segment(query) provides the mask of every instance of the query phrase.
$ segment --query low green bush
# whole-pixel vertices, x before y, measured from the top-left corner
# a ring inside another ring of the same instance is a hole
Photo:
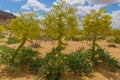
[[[112,43],[114,42],[114,38],[111,38],[107,39],[107,42]]]
[[[78,50],[67,55],[66,56],[65,60],[64,61],[67,66],[76,74],[80,74],[78,73],[82,74],[86,74],[87,75],[92,73],[92,65],[90,59],[90,53],[89,55],[88,51],[84,51],[84,49],[80,48],[82,49],[78,49]]]
[[[40,67],[43,66],[44,62],[44,59],[40,57],[39,57],[35,59],[34,59],[31,64],[30,67],[30,69],[35,71],[38,72]]]
[[[120,44],[120,29],[118,28],[113,28],[111,31],[111,36],[115,37],[114,38],[114,42],[118,44]]]
[[[107,40],[107,42],[111,42],[114,43],[112,42],[119,44],[120,44],[120,37],[114,37],[116,38],[111,38]]]
[[[92,37],[90,36],[89,36],[82,35],[78,36],[66,37],[65,40],[70,41],[68,40],[75,41],[79,41],[88,40],[88,41],[92,40]],[[99,38],[102,39],[102,37]]]
[[[91,49],[86,50],[83,48],[81,48],[72,53],[68,54],[61,55],[62,61],[59,63],[58,63],[57,48],[54,48],[51,52],[47,53],[45,57],[43,58],[42,59],[39,55],[39,52],[37,51],[32,50],[31,48],[27,48],[23,47],[18,53],[15,59],[14,60],[12,59],[15,54],[16,49],[8,47],[3,45],[4,46],[0,46],[0,64],[5,64],[9,66],[11,68],[9,69],[15,70],[19,68],[26,69],[26,68],[38,72],[38,77],[37,75],[36,80],[40,78],[43,78],[47,80],[59,80],[62,72],[69,70],[75,73],[76,74],[80,74],[91,75],[93,71],[95,66],[97,66],[102,63],[110,69],[119,68],[120,70],[120,62],[115,58],[110,55],[106,50],[100,48],[96,49],[93,53]]]
[[[20,42],[19,41],[17,38],[13,37],[9,38],[8,39],[7,44],[12,44]]]
[[[58,65],[57,58],[59,57],[56,56],[57,52],[56,48],[55,50],[54,48],[51,52],[47,53],[47,55],[45,57],[42,65],[39,69],[38,77],[35,79],[39,79],[37,78],[42,77],[46,79],[47,80],[59,80],[61,73],[64,69],[64,64],[63,63],[59,64]]]
[[[79,41],[88,40],[88,41],[92,40],[92,36],[88,35],[82,35],[78,36],[66,37],[65,40],[66,40],[69,41],[67,40],[75,41]],[[99,37],[96,39],[101,40],[105,39],[106,36],[97,36]]]
[[[1,63],[4,64],[10,65],[11,63],[11,59],[15,51],[15,49],[13,48],[8,47],[8,46],[3,45],[1,46],[0,47],[0,55]]]
[[[20,55],[17,55],[16,60],[17,58],[17,64],[20,66],[24,66],[25,68],[28,64],[29,67],[33,61],[37,58],[38,58],[40,53],[37,51],[32,50],[31,48],[26,48],[24,46],[18,54]]]
[[[120,37],[116,37],[114,40],[115,43],[120,44]]]
[[[65,40],[70,41],[68,40],[75,41],[81,41],[86,40],[86,38],[82,36],[75,36],[71,37],[66,37]]]
[[[86,50],[83,48],[81,48],[77,50],[76,51],[69,54],[65,55],[64,60],[65,65],[67,65],[70,69],[70,70],[76,74],[83,74],[88,75],[92,74],[92,72],[94,69],[94,67],[100,65],[98,64],[102,64],[108,67],[108,69],[111,68],[113,69],[118,68],[120,69],[120,63],[116,58],[111,56],[106,50],[100,48],[94,51],[94,52],[93,54],[91,49]]]
[[[95,64],[102,63],[106,64],[108,67],[116,68],[120,68],[120,63],[116,58],[111,56],[110,53],[103,49],[97,49],[94,53],[94,57],[92,57],[92,60]]]
[[[16,49],[8,47],[9,46],[3,46],[5,45],[1,46],[0,47],[0,59],[3,61],[1,63],[8,65],[10,68],[11,69],[16,70],[18,68],[24,68],[22,67],[27,68],[29,68],[31,64],[34,60],[35,59],[38,57],[39,57],[39,52],[38,51],[34,51],[30,48],[27,48],[23,47],[20,52],[19,52],[15,58],[14,60],[13,57],[16,53],[15,54],[16,50]]]
[[[6,37],[4,35],[0,35],[0,39],[2,39]]]

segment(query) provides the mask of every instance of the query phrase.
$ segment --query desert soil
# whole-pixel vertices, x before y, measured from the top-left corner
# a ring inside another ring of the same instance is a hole
[[[115,72],[112,72],[108,70],[104,67],[101,64],[99,67],[95,69],[94,76],[87,76],[77,77],[77,80],[120,80],[120,70],[116,70]],[[16,74],[11,73],[10,71],[5,68],[5,66],[0,66],[0,80],[34,80],[35,77],[34,72],[32,73],[28,71],[21,70],[21,71],[16,72]],[[69,53],[75,51],[77,49],[82,48],[80,47],[90,48],[91,42],[89,41],[84,41],[80,42],[74,41],[63,41],[68,44],[63,52],[68,54]],[[110,52],[111,55],[119,60],[120,60],[120,44],[115,44],[117,47],[116,48],[112,47],[108,47],[108,44],[111,44],[109,43],[104,40],[101,40],[97,42],[100,46]],[[33,50],[37,50],[42,54],[40,55],[44,57],[48,51],[49,52],[50,52],[52,48],[57,46],[57,42],[55,41],[41,41],[41,45],[40,43],[41,47]],[[76,80],[73,76],[74,74],[70,72],[66,72],[62,74],[61,79],[62,80]],[[0,45],[5,45],[3,44],[7,45],[7,44],[3,42],[7,41],[7,39],[1,39],[0,41]],[[13,47],[17,48],[16,47],[20,44],[18,43],[16,44],[12,44],[7,46]],[[28,42],[24,45],[26,46],[30,46],[30,43]]]

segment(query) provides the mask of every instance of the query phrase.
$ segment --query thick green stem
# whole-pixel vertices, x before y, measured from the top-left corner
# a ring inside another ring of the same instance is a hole
[[[61,59],[63,58],[61,58],[62,46],[62,38],[59,38],[58,41],[58,64],[61,64]]]
[[[60,13],[59,17],[60,21],[58,33],[59,33],[58,40],[58,65],[61,65],[62,55],[61,56],[62,50],[63,47],[62,46],[62,36],[63,38],[62,31],[61,30],[63,26],[62,27],[61,21],[62,23],[62,15]]]
[[[12,31],[9,36],[10,39],[12,36]]]
[[[96,42],[97,36],[95,35],[93,36],[92,45],[92,52],[96,51],[95,50]]]
[[[24,45],[27,39],[25,38],[24,37],[21,43],[16,50],[16,53],[18,53],[18,52]]]
[[[20,45],[19,45],[14,54],[12,58],[12,60],[14,60],[20,50],[24,45],[27,40],[24,36]]]

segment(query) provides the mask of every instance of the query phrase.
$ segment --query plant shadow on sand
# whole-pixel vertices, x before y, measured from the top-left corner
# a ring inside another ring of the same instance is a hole
[[[34,77],[36,74],[36,72],[25,69],[21,69],[14,71],[11,70],[7,67],[4,66],[0,67],[0,80],[7,80],[5,79],[10,80],[14,80],[12,79],[17,80],[20,78],[27,78],[24,80],[28,79],[29,80],[29,78]]]
[[[120,69],[116,69],[107,67],[103,65],[99,65],[99,66],[95,68],[95,73],[97,77],[97,73],[98,74],[102,75],[105,79],[106,80],[120,80]],[[97,79],[95,80],[99,80],[101,79]]]
[[[62,73],[60,80],[101,80],[102,79],[103,80],[103,76],[104,78],[104,80],[116,80],[120,80],[120,70],[116,69],[114,72],[109,70],[108,68],[101,65],[97,67],[93,70],[95,70],[93,75],[91,76],[78,76],[74,77],[76,76],[71,72],[66,72]],[[0,80],[20,80],[18,79],[23,80],[34,80],[36,73],[37,72],[26,70],[25,68],[24,70],[20,69],[16,71],[12,71],[8,69],[10,68],[6,67],[2,66],[4,67],[0,67]],[[19,79],[22,78],[24,79]]]
[[[100,64],[100,65],[94,68],[94,70],[93,75],[83,76],[85,75],[80,76],[76,76],[75,78],[75,75],[71,72],[67,72],[63,73],[60,79],[61,80],[120,80],[120,69],[116,69],[113,71],[112,71],[107,67]]]

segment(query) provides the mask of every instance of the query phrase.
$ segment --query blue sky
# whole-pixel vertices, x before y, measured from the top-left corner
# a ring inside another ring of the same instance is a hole
[[[87,14],[88,13],[90,9],[94,8],[95,9],[99,9],[100,7],[104,7],[108,13],[112,16],[113,19],[111,20],[113,21],[112,26],[120,28],[120,16],[119,18],[120,14],[120,0],[65,0],[67,4],[68,4],[73,7],[77,9],[77,13],[80,17],[84,17],[86,13]],[[39,15],[40,17],[43,16],[43,13],[50,10],[54,2],[55,4],[56,0],[0,0],[0,10],[3,10],[7,12],[12,12],[10,13],[16,14],[13,12],[18,11],[28,11],[32,9],[32,10],[36,11]]]
[[[0,8],[1,10],[9,10],[10,12],[15,12],[15,11],[24,11],[25,9],[20,8],[27,3],[28,0],[0,0]],[[112,2],[112,3],[110,3],[107,5],[103,7],[106,9],[107,12],[111,13],[112,11],[120,10],[120,2]],[[36,1],[40,2],[40,3],[42,3],[48,7],[51,7],[56,0],[35,0]],[[88,2],[85,2],[84,6],[88,6],[89,4]],[[41,11],[40,9],[38,12]],[[78,1],[81,1],[81,0]],[[34,1],[34,0],[33,0]],[[72,3],[72,2],[71,2]],[[94,5],[94,4],[93,5]],[[91,5],[92,6],[92,5]]]

